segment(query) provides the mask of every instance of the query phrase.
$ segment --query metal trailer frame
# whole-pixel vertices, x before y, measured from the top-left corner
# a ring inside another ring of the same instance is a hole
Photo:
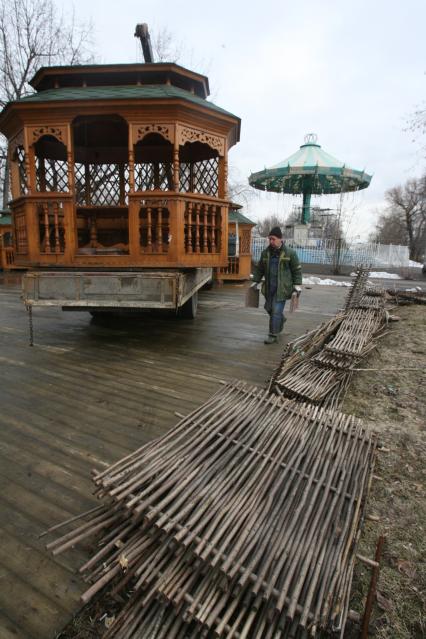
[[[155,269],[135,271],[102,271],[48,270],[32,271],[25,274],[22,280],[22,300],[27,307],[44,306],[61,307],[65,310],[83,310],[87,311],[129,309],[153,309],[157,308],[178,310],[204,285],[212,280],[212,269],[208,268],[179,269]]]

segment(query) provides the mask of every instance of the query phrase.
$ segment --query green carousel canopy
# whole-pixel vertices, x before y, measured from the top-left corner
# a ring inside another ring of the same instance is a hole
[[[278,164],[250,175],[248,183],[256,189],[304,196],[302,223],[309,221],[310,195],[334,194],[360,190],[368,187],[372,177],[363,171],[352,169],[322,149],[317,142],[317,136],[311,133],[305,136],[305,142],[298,151]]]

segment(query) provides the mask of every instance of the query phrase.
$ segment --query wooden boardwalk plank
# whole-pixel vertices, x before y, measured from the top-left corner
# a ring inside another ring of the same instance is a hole
[[[19,299],[19,276],[0,276],[0,639],[51,639],[79,608],[78,598],[85,587],[75,571],[88,556],[89,544],[54,558],[45,549],[46,538],[40,539],[39,534],[47,528],[96,504],[91,492],[90,470],[117,459],[168,430],[177,420],[175,413],[186,414],[204,401],[220,387],[220,381],[238,378],[262,386],[278,362],[282,347],[265,347],[262,341],[268,325],[263,309],[244,309],[244,287],[237,285],[201,293],[198,318],[194,321],[180,320],[163,313],[147,313],[137,318],[110,318],[94,321],[85,313],[63,313],[57,309],[34,309],[35,347],[28,347],[28,316]],[[329,291],[319,290],[305,313],[290,318],[285,326],[288,340],[312,328],[340,306],[346,291],[337,289],[330,304]]]

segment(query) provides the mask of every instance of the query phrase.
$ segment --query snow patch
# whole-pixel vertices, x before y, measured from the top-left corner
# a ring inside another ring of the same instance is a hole
[[[369,277],[373,278],[388,279],[396,279],[394,280],[404,279],[395,273],[380,272],[376,272],[372,271],[374,272],[370,272]]]
[[[303,277],[302,281],[303,285],[311,286],[316,285],[322,285],[329,286],[333,285],[338,286],[350,287],[353,285],[349,282],[337,281],[327,278],[323,279],[313,276],[308,277]]]

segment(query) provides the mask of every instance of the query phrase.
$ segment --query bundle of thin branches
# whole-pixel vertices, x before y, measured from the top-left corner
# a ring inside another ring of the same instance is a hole
[[[108,583],[117,592],[129,592],[131,597],[106,636],[135,639],[152,626],[153,637],[231,637],[260,639],[315,635],[318,629],[344,624],[354,557],[354,548],[375,454],[375,441],[356,418],[310,405],[296,404],[239,382],[223,389],[178,424],[171,432],[94,476],[98,494],[106,504],[90,514],[87,522],[47,546],[57,554],[89,536],[97,535],[100,548],[81,570],[92,585],[82,598],[85,602]]]
[[[412,291],[387,289],[387,294],[393,298],[398,305],[419,304],[426,304],[426,291],[420,290]]]

